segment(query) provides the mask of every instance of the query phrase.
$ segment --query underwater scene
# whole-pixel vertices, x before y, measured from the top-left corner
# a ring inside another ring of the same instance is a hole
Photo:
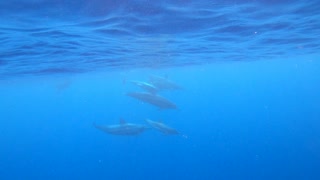
[[[121,0],[117,1],[103,0],[12,0],[0,2],[0,180],[53,180],[57,179],[160,180],[168,179],[203,180],[252,180],[320,179],[320,1],[258,0],[167,0],[161,1],[139,0]]]

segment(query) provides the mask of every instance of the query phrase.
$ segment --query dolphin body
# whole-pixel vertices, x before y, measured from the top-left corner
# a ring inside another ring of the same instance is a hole
[[[132,81],[130,82],[141,88],[147,91],[148,92],[153,93],[151,94],[156,94],[158,90],[158,88],[152,84],[146,82],[138,81]]]
[[[148,119],[144,120],[153,128],[167,135],[175,135],[180,134],[177,130],[166,125],[161,122],[153,121]]]
[[[166,78],[158,76],[154,76],[154,75],[149,77],[149,82],[159,89],[160,90],[178,90],[183,88],[181,87],[175,83],[171,81]]]
[[[94,124],[94,127],[109,134],[117,135],[121,135],[130,136],[137,135],[143,132],[147,129],[149,129],[147,126],[143,125],[128,123],[121,119],[119,124],[115,125],[110,125],[106,126],[98,125]]]
[[[154,94],[143,92],[128,92],[126,95],[137,99],[143,102],[145,102],[158,107],[161,109],[177,109],[177,106],[172,102],[168,100],[161,96]]]

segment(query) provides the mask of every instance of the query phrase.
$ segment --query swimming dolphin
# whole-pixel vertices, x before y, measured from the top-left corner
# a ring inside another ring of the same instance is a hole
[[[94,127],[105,132],[109,134],[118,135],[126,135],[128,136],[137,135],[145,131],[148,127],[144,125],[140,125],[136,124],[128,123],[122,119],[120,119],[120,123],[116,125],[110,125],[106,126],[98,125],[94,124]]]
[[[158,90],[158,88],[152,84],[146,82],[138,81],[131,81],[131,83],[136,84],[134,85],[138,86],[143,89],[153,94],[155,94]]]
[[[162,109],[177,109],[177,106],[172,102],[168,100],[161,96],[149,93],[143,92],[128,92],[126,95],[137,99],[143,102],[145,102],[153,105],[158,107]]]
[[[144,120],[152,127],[157,130],[165,134],[170,135],[175,135],[180,134],[177,130],[170,127],[166,125],[161,122],[153,121],[148,119]]]
[[[183,89],[180,86],[164,77],[156,76],[153,75],[149,77],[149,82],[159,89],[160,90],[176,90]]]

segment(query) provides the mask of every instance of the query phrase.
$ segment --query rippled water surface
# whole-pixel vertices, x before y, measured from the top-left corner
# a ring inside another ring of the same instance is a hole
[[[100,70],[101,69],[116,69],[144,67],[153,68],[213,63],[224,61],[250,61],[278,59],[319,53],[320,47],[320,5],[320,1],[268,1],[264,0],[258,1],[233,0],[225,1],[198,1],[178,0],[157,2],[144,0],[132,1],[112,1],[94,0],[90,1],[82,0],[76,1],[58,0],[13,0],[0,2],[1,23],[0,28],[0,76],[31,75],[65,73],[75,73]]]

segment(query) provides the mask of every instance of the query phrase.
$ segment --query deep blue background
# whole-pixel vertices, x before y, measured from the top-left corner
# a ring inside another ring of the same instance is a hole
[[[320,175],[318,168],[320,164],[319,118],[320,114],[319,104],[320,64],[309,57],[303,60],[265,61],[245,63],[241,62],[158,70],[117,71],[102,73],[95,73],[65,77],[28,78],[3,82],[1,88],[1,147],[0,152],[1,156],[0,169],[1,179],[178,179],[318,179]],[[146,80],[149,74],[167,75],[171,79],[183,86],[185,90],[162,93],[168,98],[177,103],[179,110],[160,110],[125,96],[125,92],[138,89],[123,80]],[[188,137],[162,135],[158,132],[151,130],[134,137],[120,137],[106,134],[92,127],[93,122],[104,124],[117,124],[120,117],[135,123],[143,123],[144,118],[161,119],[166,123],[176,128]],[[68,82],[66,87],[61,88],[61,84]]]

